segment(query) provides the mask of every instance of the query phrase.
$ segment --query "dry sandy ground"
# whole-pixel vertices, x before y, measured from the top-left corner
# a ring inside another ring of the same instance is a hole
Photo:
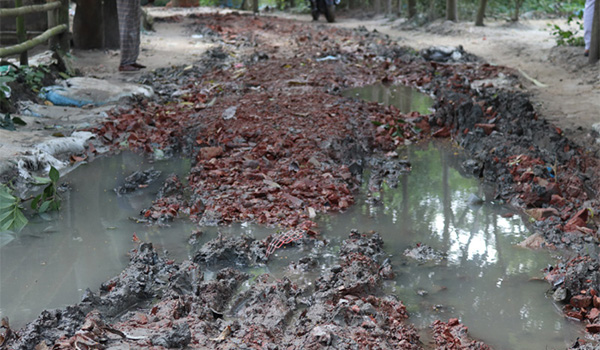
[[[565,23],[559,20],[534,20],[517,23],[497,22],[488,22],[486,27],[476,27],[471,23],[437,22],[418,30],[405,30],[401,20],[392,21],[383,17],[360,19],[345,18],[340,15],[336,24],[324,24],[350,28],[361,26],[387,34],[401,44],[419,49],[435,45],[462,45],[466,50],[483,58],[489,62],[514,68],[523,73],[522,88],[531,93],[537,109],[542,117],[554,123],[577,141],[595,152],[600,148],[600,143],[596,142],[596,136],[590,137],[593,125],[600,122],[600,81],[599,64],[589,65],[580,48],[566,47],[557,47],[547,28],[547,23]],[[152,17],[181,15],[182,21],[173,23],[157,21],[154,32],[144,33],[142,37],[142,47],[139,62],[148,66],[145,71],[163,67],[194,64],[205,50],[214,45],[195,35],[187,24],[191,21],[184,16],[191,12],[219,11],[205,8],[191,9],[181,9],[147,8]],[[119,51],[101,50],[73,50],[73,63],[84,75],[114,81],[135,81],[144,71],[133,73],[118,73]],[[42,120],[38,119],[17,133],[0,130],[0,173],[3,168],[3,163],[28,150],[35,144],[52,137],[53,130],[48,125],[56,124],[55,120]],[[63,130],[75,129],[81,122],[81,118],[74,118],[71,124],[63,118],[60,122]],[[310,15],[275,14],[295,20],[311,23]],[[101,118],[101,114],[91,115],[87,112],[84,122],[93,124],[95,118]],[[526,75],[536,80],[544,86],[535,85]],[[322,20],[314,25],[321,25],[326,23]]]

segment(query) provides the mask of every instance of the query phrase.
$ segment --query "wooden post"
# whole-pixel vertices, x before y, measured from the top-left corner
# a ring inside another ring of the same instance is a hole
[[[16,28],[17,40],[19,44],[23,43],[27,40],[25,28],[24,17],[23,15],[18,15],[16,18]],[[28,65],[28,55],[26,50],[20,54],[20,65]],[[15,8],[18,8],[22,7],[22,0],[15,0]]]

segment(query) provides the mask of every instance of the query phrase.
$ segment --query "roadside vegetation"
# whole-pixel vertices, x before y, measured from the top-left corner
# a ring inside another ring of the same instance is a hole
[[[61,198],[58,189],[59,172],[56,168],[51,167],[47,177],[34,177],[34,182],[31,184],[36,187],[43,187],[42,193],[25,198],[21,198],[15,194],[10,185],[0,184],[0,232],[5,231],[13,231],[18,232],[29,222],[24,213],[23,203],[30,202],[30,207],[34,214],[40,214],[51,211],[59,211],[61,204]]]

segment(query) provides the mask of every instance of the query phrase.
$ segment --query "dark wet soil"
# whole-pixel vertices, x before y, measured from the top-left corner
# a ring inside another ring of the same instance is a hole
[[[106,144],[155,154],[157,149],[168,156],[180,153],[195,160],[185,185],[175,180],[142,216],[150,221],[175,220],[183,216],[204,224],[252,221],[296,232],[288,237],[290,244],[314,240],[319,231],[312,219],[316,213],[344,210],[354,203],[363,170],[369,167],[375,179],[383,179],[391,170],[404,168],[394,151],[399,146],[431,137],[452,138],[471,155],[464,169],[492,186],[495,200],[512,204],[518,211],[536,218],[530,227],[544,238],[543,246],[550,249],[567,249],[582,255],[551,268],[548,279],[554,288],[566,290],[565,311],[569,317],[590,320],[589,332],[598,332],[597,277],[596,251],[598,227],[592,214],[598,212],[598,161],[563,137],[562,131],[540,119],[525,94],[499,90],[490,81],[482,88],[471,87],[473,82],[500,77],[515,79],[510,69],[489,65],[469,55],[452,57],[451,62],[439,62],[431,50],[424,56],[381,35],[361,29],[353,31],[272,18],[232,14],[196,16],[196,31],[208,33],[220,45],[191,68],[171,68],[143,78],[160,92],[154,101],[138,101],[130,110],[113,112],[111,119],[94,130]],[[198,347],[226,349],[243,347],[267,349],[370,348],[393,349],[423,349],[415,328],[406,323],[406,311],[401,301],[383,293],[382,281],[394,273],[384,262],[381,238],[352,232],[340,251],[339,266],[322,272],[312,288],[262,274],[244,291],[237,290],[250,276],[226,266],[213,280],[205,281],[201,274],[207,266],[248,265],[267,262],[274,236],[258,241],[248,237],[220,237],[201,248],[192,260],[177,264],[159,257],[148,242],[140,245],[125,272],[102,285],[100,296],[89,291],[81,304],[62,310],[45,312],[35,321],[8,339],[9,348],[45,348],[66,349],[122,346],[168,348]],[[436,94],[435,114],[401,113],[397,108],[342,97],[342,90],[378,82],[405,84]],[[432,324],[434,347],[442,349],[486,349],[487,345],[468,339],[465,327],[453,319]],[[310,268],[310,260],[298,262]],[[381,181],[373,180],[374,190]]]
[[[129,266],[118,276],[101,285],[100,296],[88,291],[80,303],[65,309],[45,312],[37,319],[8,339],[10,348],[42,349],[113,348],[201,348],[224,349],[242,348],[345,349],[367,348],[390,349],[423,349],[422,344],[415,328],[406,322],[407,314],[404,305],[393,296],[382,294],[382,282],[394,275],[389,264],[385,262],[386,252],[382,249],[383,241],[377,234],[361,234],[353,231],[343,243],[339,256],[339,264],[321,273],[313,288],[298,285],[287,279],[277,280],[265,274],[256,277],[248,289],[239,292],[240,285],[251,276],[232,268],[219,269],[213,280],[204,281],[203,272],[209,266],[214,267],[213,261],[207,261],[203,252],[215,246],[240,247],[240,239],[220,237],[204,246],[194,260],[176,264],[159,256],[150,243],[143,243],[132,252]],[[455,318],[446,323],[438,321],[432,326],[436,347],[447,349],[488,349],[486,345],[468,338],[466,329]],[[251,249],[240,249],[236,257],[245,263],[251,263],[255,256]],[[214,251],[215,260],[228,260],[231,254],[227,248]],[[264,246],[266,242],[245,239],[248,246]]]

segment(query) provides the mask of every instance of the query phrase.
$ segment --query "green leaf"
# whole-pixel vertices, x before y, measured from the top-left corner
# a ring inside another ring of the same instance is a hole
[[[67,74],[63,72],[60,72],[58,73],[61,78],[65,79],[65,80],[70,78],[71,77]]]
[[[0,185],[0,231],[9,231],[7,230],[17,231],[21,230],[28,222],[19,207],[19,199],[11,195],[8,188],[4,185]]]
[[[16,197],[11,195],[10,190],[4,185],[0,184],[0,210],[12,207],[17,204],[18,204],[18,200]]]
[[[35,181],[34,185],[46,185],[51,183],[52,182],[49,178],[45,178],[34,176],[33,177],[36,182]]]
[[[0,76],[0,83],[7,83],[15,81],[15,77],[13,76]]]
[[[58,182],[59,178],[59,173],[57,169],[53,167],[52,166],[49,172],[49,177],[54,183]]]
[[[54,187],[52,183],[45,187],[43,193],[43,197],[44,199],[51,198],[54,194]]]
[[[53,200],[51,205],[50,208],[52,211],[56,211],[60,210],[61,202],[59,199],[54,199],[56,200]]]
[[[12,122],[16,125],[24,126],[28,124],[22,119],[18,117],[13,117],[12,120]]]
[[[40,206],[38,210],[39,213],[43,213],[47,211],[52,203],[52,201],[50,200],[46,201],[44,201]]]
[[[41,195],[38,195],[34,197],[31,203],[31,208],[32,210],[36,210],[38,206],[39,202],[41,198]]]
[[[12,214],[12,210],[8,210],[0,212],[0,223],[2,222]],[[0,231],[2,231],[1,229]]]

